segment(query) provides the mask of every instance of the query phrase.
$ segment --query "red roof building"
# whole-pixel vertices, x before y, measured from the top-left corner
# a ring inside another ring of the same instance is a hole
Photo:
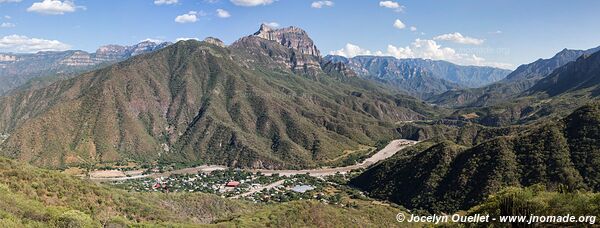
[[[230,181],[226,183],[225,186],[226,187],[238,187],[240,184],[240,182],[236,181]]]

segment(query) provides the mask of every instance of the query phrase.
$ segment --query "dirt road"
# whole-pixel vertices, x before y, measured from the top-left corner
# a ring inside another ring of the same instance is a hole
[[[334,175],[337,173],[346,173],[352,170],[366,168],[382,160],[385,160],[406,147],[416,144],[417,141],[402,139],[392,141],[384,148],[376,153],[371,157],[358,164],[343,167],[310,169],[300,170],[274,170],[258,169],[246,170],[255,173],[260,172],[266,175],[278,174],[282,176],[292,176],[298,174],[309,174],[310,176],[319,177]],[[155,173],[147,175],[132,175],[128,176],[124,175],[115,178],[113,170],[110,176],[102,176],[102,171],[98,171],[91,173],[90,178],[92,180],[101,182],[112,181],[118,181],[143,178],[152,178],[167,177],[172,174],[192,174],[200,172],[208,173],[217,170],[224,170],[228,168],[224,166],[209,166],[208,165],[183,169],[161,173]]]

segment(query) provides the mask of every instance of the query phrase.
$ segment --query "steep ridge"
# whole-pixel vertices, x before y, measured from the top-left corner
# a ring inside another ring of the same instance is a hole
[[[393,57],[371,56],[359,56],[351,58],[347,58],[340,56],[325,56],[326,60],[338,63],[344,63],[361,77],[390,84],[414,95],[425,97],[445,92],[449,90],[482,86],[503,79],[511,71],[490,67],[466,66],[456,65],[448,62],[422,59],[397,59]]]
[[[84,72],[96,69],[118,61],[124,60],[133,56],[158,50],[172,44],[168,42],[158,43],[148,41],[144,41],[133,46],[110,45],[102,46],[94,53],[89,53],[84,51],[74,50],[58,52],[40,52],[33,54],[26,54],[0,53],[0,94],[4,94],[16,88],[24,86],[21,90],[31,88],[40,88],[50,84],[55,81],[72,77]]]
[[[458,90],[452,90],[431,98],[427,101],[440,105],[452,107],[480,107],[497,104],[510,99],[516,97],[533,86],[537,82],[551,73],[555,70],[568,63],[576,60],[581,56],[585,54],[591,54],[600,50],[600,46],[586,50],[573,50],[565,49],[548,59],[540,59],[532,63],[519,66],[516,70],[509,74],[505,79],[493,84],[479,88]]]
[[[444,142],[419,150],[415,150],[397,154],[396,156],[368,170],[352,181],[353,185],[367,191],[373,196],[386,199],[413,208],[421,208],[432,211],[451,212],[468,208],[478,203],[490,194],[494,193],[507,186],[530,186],[539,183],[551,189],[561,189],[572,191],[585,189],[596,191],[600,190],[600,176],[597,170],[600,153],[600,102],[580,108],[561,121],[545,123],[511,135],[498,137],[471,147],[460,146],[450,142]]]
[[[361,144],[374,144],[379,140],[388,140],[397,136],[393,126],[396,121],[430,118],[440,111],[410,97],[388,94],[384,88],[356,78],[340,79],[323,74],[318,80],[298,76],[287,71],[274,71],[256,64],[252,67],[236,61],[236,55],[242,51],[240,47],[226,48],[206,42],[182,41],[158,51],[134,57],[126,61],[33,91],[24,91],[12,96],[0,98],[0,128],[11,136],[2,144],[2,154],[38,165],[50,167],[62,167],[75,164],[130,160],[139,161],[167,160],[171,161],[220,164],[237,167],[271,168],[315,166]],[[289,49],[285,46],[257,37],[253,37],[273,48],[272,52]],[[272,61],[269,55],[258,55],[248,61]]]
[[[575,61],[568,64],[556,70],[551,74],[541,80],[526,92],[527,94],[544,93],[551,97],[557,96],[569,92],[573,92],[579,90],[594,90],[593,95],[596,96],[600,95],[600,90],[596,89],[600,86],[600,51],[593,54],[585,54],[581,56]]]
[[[511,124],[522,124],[537,121],[540,119],[546,118],[566,116],[573,110],[588,102],[597,100],[600,95],[600,69],[599,65],[600,57],[600,52],[592,54],[585,54],[576,60],[554,70],[551,74],[540,80],[530,88],[508,101],[484,107],[466,108],[461,109],[452,114],[450,118],[459,118],[470,113],[476,114],[477,118],[470,119],[470,121],[492,126],[499,126]]]

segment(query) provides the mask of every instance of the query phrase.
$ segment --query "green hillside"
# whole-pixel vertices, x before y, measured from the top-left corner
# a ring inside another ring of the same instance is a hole
[[[501,136],[470,146],[458,145],[451,141],[425,144],[397,155],[368,170],[350,183],[368,192],[374,197],[386,199],[411,208],[419,208],[435,211],[451,212],[466,209],[477,204],[490,195],[508,186],[527,186],[541,184],[551,189],[564,189],[568,191],[583,190],[600,191],[600,176],[596,169],[600,164],[600,104],[596,103],[580,108],[562,120],[554,122],[550,121],[526,128],[505,136]]]
[[[249,69],[235,62],[229,49],[205,42],[185,41],[172,45],[154,53],[138,56],[123,62],[36,90],[24,91],[8,97],[0,98],[0,128],[11,134],[2,146],[2,154],[41,166],[56,167],[101,162],[132,160],[142,162],[160,160],[179,162],[202,162],[239,167],[275,168],[316,166],[341,154],[344,150],[356,148],[360,145],[374,145],[377,141],[397,138],[393,125],[395,121],[429,118],[437,114],[435,109],[413,98],[388,93],[384,88],[357,78],[342,79],[324,74],[308,77],[283,70]]]

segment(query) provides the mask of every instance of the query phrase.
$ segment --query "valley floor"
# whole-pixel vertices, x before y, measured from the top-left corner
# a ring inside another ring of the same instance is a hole
[[[346,173],[350,171],[359,169],[366,168],[378,162],[386,159],[392,156],[397,152],[407,147],[418,143],[418,141],[404,139],[392,140],[386,147],[385,147],[369,158],[358,164],[341,167],[330,168],[326,167],[316,169],[294,170],[274,170],[258,169],[246,170],[253,173],[261,173],[267,175],[277,174],[283,176],[290,176],[304,174],[308,174],[314,177],[321,177],[334,175],[337,173]],[[174,174],[184,174],[207,173],[217,170],[224,170],[229,169],[224,166],[212,165],[205,165],[196,167],[180,169],[161,173],[143,174],[143,170],[138,170],[125,172],[117,170],[100,170],[94,171],[89,174],[89,179],[100,182],[104,182],[130,180],[144,178],[156,178],[167,177]]]

